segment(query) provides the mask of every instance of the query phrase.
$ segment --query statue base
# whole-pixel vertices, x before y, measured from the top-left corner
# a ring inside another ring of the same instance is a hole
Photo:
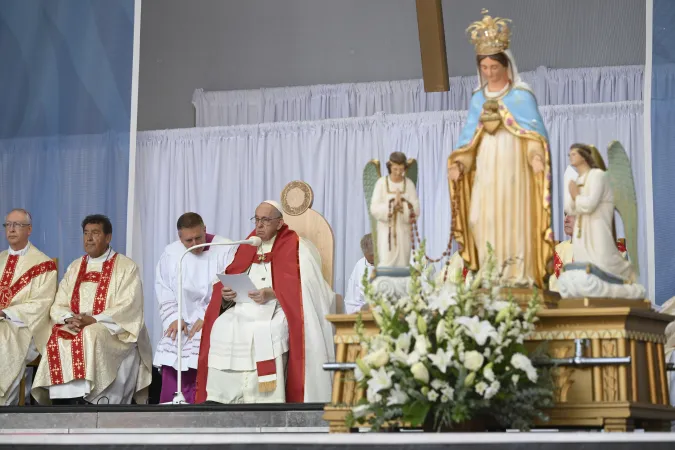
[[[595,265],[587,263],[572,263],[564,266],[563,271],[558,280],[558,287],[561,297],[566,298],[577,298],[586,297],[627,299],[640,300],[644,299],[646,292],[644,286],[636,283],[625,283],[623,279],[619,278],[600,269]]]
[[[559,366],[555,376],[555,406],[546,412],[550,420],[535,425],[542,428],[598,428],[607,431],[631,431],[639,427],[649,431],[669,431],[671,421],[675,420],[675,408],[670,406],[664,347],[666,326],[675,317],[651,311],[650,302],[623,299],[577,298],[559,300],[554,308],[542,308],[537,314],[536,330],[526,339],[526,346],[532,350],[544,342],[548,342],[548,352],[552,358],[573,360],[578,347],[582,350],[582,358],[630,358],[627,363],[619,364],[583,363]],[[325,407],[324,419],[329,422],[331,432],[350,432],[345,423],[345,417],[366,393],[357,386],[352,371],[335,372],[331,403]],[[335,342],[337,362],[354,362],[363,355],[360,339],[354,328],[359,315],[331,315],[326,318],[336,326]],[[379,335],[379,329],[371,313],[361,313],[365,335]],[[515,291],[522,299],[525,294]]]
[[[500,290],[500,295],[504,298],[512,297],[523,308],[527,307],[528,304],[534,293],[535,288],[520,288],[502,287]],[[560,295],[556,292],[545,290],[538,290],[542,307],[547,308],[556,308],[560,300]],[[487,291],[481,289],[482,292],[488,293]]]
[[[387,297],[391,300],[396,300],[409,294],[410,277],[397,277],[379,276],[371,282],[374,291]]]

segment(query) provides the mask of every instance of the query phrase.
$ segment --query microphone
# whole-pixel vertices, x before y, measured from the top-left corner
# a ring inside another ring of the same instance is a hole
[[[251,236],[250,238],[243,242],[243,243],[257,247],[260,247],[262,244],[262,240],[260,237],[256,236]]]
[[[178,351],[177,370],[177,391],[172,402],[163,404],[183,404],[187,403],[182,392],[182,328],[181,324],[182,318],[183,288],[182,265],[182,261],[185,256],[193,250],[200,248],[214,246],[249,245],[259,248],[262,244],[262,239],[257,236],[252,236],[247,239],[233,242],[214,242],[195,245],[186,249],[179,260],[178,277],[178,304],[179,318],[177,334],[177,347]]]

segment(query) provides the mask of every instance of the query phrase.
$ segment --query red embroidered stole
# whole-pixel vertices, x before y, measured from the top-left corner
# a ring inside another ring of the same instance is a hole
[[[304,320],[299,260],[299,236],[284,224],[277,234],[271,253],[273,289],[287,319],[289,331],[289,347],[286,380],[286,403],[300,403],[304,401],[305,372],[305,349]],[[214,285],[211,299],[205,315],[198,365],[196,403],[206,402],[207,394],[206,390],[211,331],[215,320],[220,316],[222,283],[218,282]],[[226,274],[236,274],[245,272],[253,262],[258,262],[257,247],[242,244],[237,250],[233,261],[226,269]],[[276,366],[257,363],[257,373],[272,371],[276,372]]]
[[[52,327],[52,332],[47,345],[47,353],[50,371],[51,383],[55,385],[64,383],[62,365],[59,350],[58,339],[73,340],[71,347],[72,356],[73,376],[74,380],[85,378],[85,365],[83,342],[83,334],[81,329],[77,336],[61,329],[63,325],[57,324]],[[105,308],[109,286],[117,255],[117,252],[113,257],[104,262],[102,272],[87,272],[87,255],[83,256],[78,274],[73,290],[70,303],[72,314],[80,314],[80,287],[83,282],[98,283],[94,301],[92,315],[101,314]]]
[[[11,284],[19,259],[19,255],[9,255],[6,262],[2,277],[0,280],[0,310],[9,306],[15,295],[28,285],[34,278],[48,272],[57,270],[55,262],[50,260],[43,262],[32,267],[21,276],[15,283]]]

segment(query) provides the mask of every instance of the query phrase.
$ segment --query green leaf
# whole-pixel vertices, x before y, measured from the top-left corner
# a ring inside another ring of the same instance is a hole
[[[428,402],[417,400],[409,404],[403,406],[403,420],[410,423],[413,427],[421,425],[425,420],[431,408],[431,404]]]

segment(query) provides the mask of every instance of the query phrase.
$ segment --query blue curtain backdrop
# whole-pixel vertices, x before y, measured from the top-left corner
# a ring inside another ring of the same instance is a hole
[[[124,253],[125,247],[133,40],[134,0],[0,0],[0,157],[0,215],[15,207],[30,209],[33,216],[32,243],[50,256],[59,258],[61,275],[71,261],[83,254],[81,221],[87,214],[100,213],[108,215],[113,223],[113,247]]]
[[[675,109],[675,0],[654,0],[653,19],[653,58],[651,123],[652,129],[652,165],[655,233],[656,293],[655,298],[657,304],[661,304],[675,295],[675,278],[672,273],[675,266]]]

